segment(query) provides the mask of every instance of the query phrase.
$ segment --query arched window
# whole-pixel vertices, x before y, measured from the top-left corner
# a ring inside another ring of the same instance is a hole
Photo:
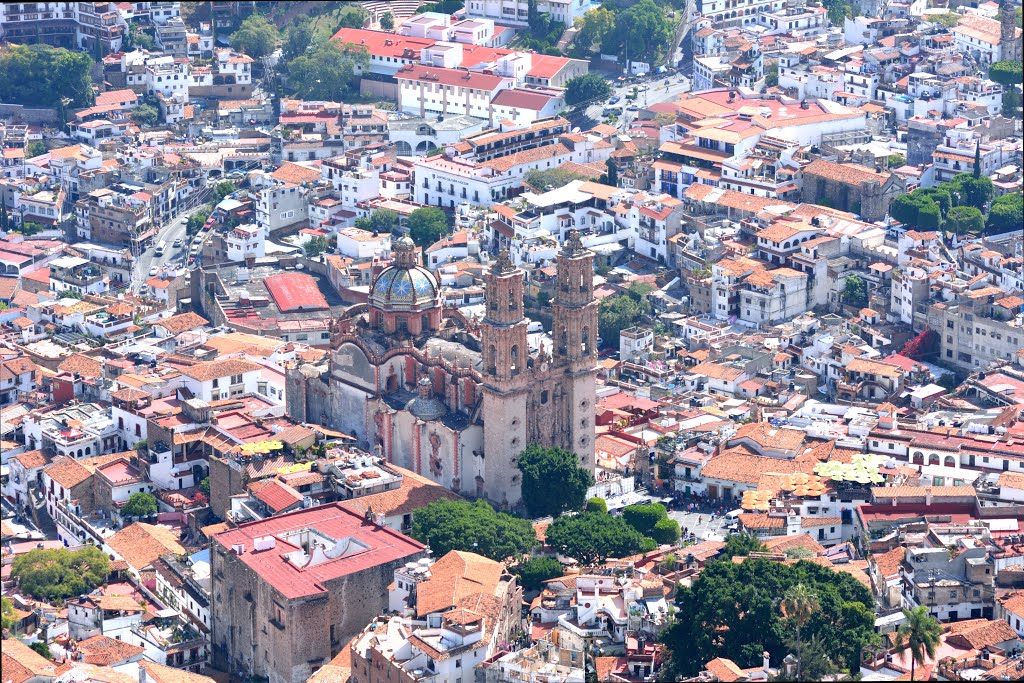
[[[491,374],[496,373],[496,347],[492,344],[489,349],[488,358],[488,369]]]
[[[567,355],[568,345],[568,339],[567,330],[563,325],[559,340],[559,355]]]
[[[514,310],[516,306],[515,288],[511,286],[511,282],[508,291],[508,310]]]
[[[514,376],[518,375],[520,371],[519,364],[519,349],[518,345],[513,345],[511,349],[511,374]]]
[[[429,314],[425,314],[421,316],[421,332],[427,332],[430,328],[430,319]]]
[[[584,327],[582,331],[581,348],[584,355],[588,355],[591,353],[589,327]]]
[[[91,455],[91,447],[88,447],[88,445],[85,449],[85,455],[87,456]]]
[[[957,463],[955,457],[950,455],[944,458],[944,465],[948,467],[956,467]]]

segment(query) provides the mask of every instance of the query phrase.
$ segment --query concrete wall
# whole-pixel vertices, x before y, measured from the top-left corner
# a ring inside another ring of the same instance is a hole
[[[0,103],[0,119],[12,119],[14,123],[33,124],[55,124],[59,123],[59,116],[57,109],[35,108],[27,108],[22,105],[16,104],[12,104]]]

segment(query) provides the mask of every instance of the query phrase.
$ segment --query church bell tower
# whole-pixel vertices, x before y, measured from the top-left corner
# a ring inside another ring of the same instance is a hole
[[[583,466],[594,471],[594,407],[596,396],[598,303],[594,296],[594,254],[583,246],[577,231],[572,231],[556,258],[556,290],[553,302],[553,360],[555,368],[563,372],[563,391],[568,403],[566,432],[569,440],[565,447],[577,453]]]

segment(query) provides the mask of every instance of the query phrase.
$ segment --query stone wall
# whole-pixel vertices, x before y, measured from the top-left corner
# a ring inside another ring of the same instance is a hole
[[[6,119],[18,124],[33,124],[37,125],[54,124],[59,124],[59,115],[57,109],[39,108],[27,108],[22,105],[16,104],[12,104],[0,103],[0,119]]]

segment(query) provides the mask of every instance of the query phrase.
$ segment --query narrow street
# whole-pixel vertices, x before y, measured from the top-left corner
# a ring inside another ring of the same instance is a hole
[[[192,206],[181,213],[175,218],[163,226],[145,251],[141,253],[133,270],[131,292],[138,293],[144,283],[150,276],[150,271],[154,266],[161,267],[167,263],[185,259],[189,248],[189,241],[186,234],[186,226],[188,219],[202,208],[205,204],[209,195],[209,190],[201,190],[194,199],[189,200]],[[161,240],[166,243],[164,254],[158,257],[155,253],[156,246]],[[181,239],[181,245],[175,248],[173,244],[176,239]]]

